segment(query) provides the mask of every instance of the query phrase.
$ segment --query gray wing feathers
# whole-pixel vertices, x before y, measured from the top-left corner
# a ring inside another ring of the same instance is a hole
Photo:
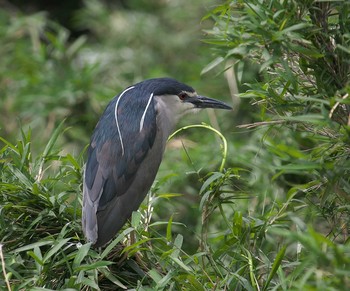
[[[84,174],[83,191],[83,207],[82,220],[83,230],[86,238],[96,246],[101,246],[108,242],[125,223],[133,211],[137,209],[151,186],[158,169],[164,149],[164,142],[157,143],[154,147],[157,131],[155,105],[150,98],[145,99],[132,96],[134,90],[126,91],[118,107],[119,124],[125,143],[126,148],[122,149],[114,116],[117,97],[108,105],[93,134],[88,152],[88,157]],[[140,121],[144,117],[145,125],[140,132]],[[147,169],[148,164],[152,165],[152,170]],[[146,113],[145,108],[150,105]]]
[[[89,242],[96,243],[98,235],[97,220],[96,211],[97,213],[98,203],[98,199],[94,201],[91,200],[90,196],[89,191],[85,182],[85,176],[84,174],[83,191],[83,208],[82,219],[83,231],[85,236]],[[102,191],[99,192],[102,193]]]

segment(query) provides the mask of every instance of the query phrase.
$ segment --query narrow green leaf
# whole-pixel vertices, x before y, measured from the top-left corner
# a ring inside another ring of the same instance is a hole
[[[136,229],[137,229],[141,222],[141,213],[138,211],[133,211],[132,213],[131,222],[131,226]]]
[[[205,207],[204,206],[208,200],[210,195],[213,192],[209,191],[207,191],[203,194],[201,194],[202,196],[199,206],[199,207],[201,210]]]
[[[131,227],[126,229],[122,232],[122,233],[118,235],[116,239],[115,239],[110,243],[109,244],[102,253],[101,255],[101,259],[104,259],[117,244],[130,233],[135,229]]]
[[[350,54],[350,48],[348,47],[342,46],[344,45],[337,44],[337,46],[336,47],[341,50],[348,54]]]
[[[184,195],[185,194],[177,193],[163,193],[158,195],[157,196],[157,197],[162,198],[167,198],[180,197]]]
[[[63,246],[70,240],[70,238],[66,238],[61,240],[56,244],[45,254],[43,258],[43,262],[46,263],[52,256],[61,251]]]
[[[279,251],[275,259],[270,272],[268,278],[265,283],[265,285],[263,288],[263,290],[267,290],[268,287],[270,282],[276,273],[281,264],[282,260],[283,260],[284,256],[287,246],[285,244]]]
[[[169,222],[165,221],[158,221],[151,223],[149,226],[151,227],[161,225],[168,225]],[[183,223],[175,222],[173,220],[172,225],[174,225],[186,227],[187,226]]]
[[[162,279],[157,282],[157,286],[155,286],[161,290],[161,288],[165,288],[169,283],[170,282],[173,280],[173,272],[170,270],[167,275],[162,278]]]
[[[192,271],[191,270],[190,268],[183,263],[180,259],[175,257],[171,257],[172,260],[176,263],[183,269],[188,272]]]
[[[73,57],[82,47],[86,42],[87,41],[87,37],[84,35],[82,35],[73,42],[67,49],[66,53],[68,57]]]
[[[31,290],[29,291],[53,291],[55,290],[41,287],[33,287],[29,289]]]
[[[214,68],[220,64],[224,61],[224,58],[222,57],[218,57],[215,59],[202,69],[201,74],[202,75],[206,73]]]
[[[25,251],[34,249],[36,247],[40,247],[46,245],[52,245],[54,241],[38,241],[40,242],[36,242],[22,247],[18,248],[13,251],[15,253],[17,253]]]
[[[156,269],[151,269],[148,273],[148,275],[152,278],[155,283],[158,283],[162,278],[161,276]]]
[[[87,244],[82,245],[79,249],[75,257],[72,266],[74,271],[78,266],[79,266],[88,253],[90,249],[91,245],[91,243],[87,243]]]
[[[290,26],[280,31],[281,32],[285,34],[286,33],[290,32],[304,29],[311,26],[309,25],[311,24],[305,23],[297,23],[297,24]]]
[[[198,280],[198,279],[195,275],[189,274],[185,276],[187,277],[186,278],[196,291],[201,291],[202,289],[202,291],[206,290],[203,286]]]
[[[183,236],[180,234],[178,234],[175,239],[174,244],[174,250],[171,255],[172,258],[176,258],[179,257],[180,252],[182,247],[183,241]]]
[[[58,138],[60,134],[62,134],[64,130],[63,129],[63,125],[64,127],[65,120],[63,120],[54,131],[49,140],[43,152],[42,157],[44,159],[51,153],[54,146],[55,145]]]
[[[200,194],[201,193],[205,190],[206,190],[209,185],[213,182],[217,180],[223,176],[223,174],[219,172],[214,172],[203,184],[200,190]]]
[[[108,266],[114,264],[114,262],[108,261],[104,261],[100,260],[92,263],[87,264],[83,264],[77,267],[76,270],[77,271],[86,271],[93,270]]]
[[[114,284],[119,287],[123,289],[129,289],[121,282],[112,274],[113,273],[109,271],[108,268],[102,268],[98,270],[104,275],[104,276]]]
[[[166,238],[168,242],[172,241],[172,224],[173,216],[172,214],[169,220],[167,225]]]
[[[35,263],[40,264],[38,265],[43,266],[44,264],[44,262],[43,262],[41,257],[36,253],[32,251],[28,251],[27,254],[32,257],[35,261]]]
[[[98,283],[93,280],[89,278],[84,277],[81,282],[83,285],[91,287],[94,290],[100,290],[99,285],[98,287]]]
[[[310,123],[314,122],[318,122],[325,119],[325,117],[319,114],[307,114],[303,115],[287,116],[283,116],[279,118],[282,120],[294,121],[301,122],[310,122]]]

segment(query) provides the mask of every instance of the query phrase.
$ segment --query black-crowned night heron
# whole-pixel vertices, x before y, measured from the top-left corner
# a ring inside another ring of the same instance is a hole
[[[177,122],[185,113],[189,113],[195,109],[206,108],[231,109],[231,107],[221,101],[198,95],[193,88],[170,78],[157,78],[143,81],[127,88],[113,99],[106,108],[93,133],[88,151],[88,157],[84,174],[83,191],[83,209],[82,224],[84,233],[88,241],[96,247],[103,246],[118,232],[130,217],[133,211],[137,210],[153,183],[161,162],[166,143]]]

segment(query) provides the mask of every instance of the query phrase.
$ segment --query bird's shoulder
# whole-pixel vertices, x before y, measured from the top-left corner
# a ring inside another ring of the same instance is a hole
[[[152,147],[156,138],[157,130],[155,101],[150,93],[145,96],[140,96],[138,90],[134,90],[131,86],[130,89],[123,92],[117,96],[108,104],[97,125],[92,136],[88,151],[88,157],[85,172],[85,182],[89,194],[89,198],[93,201],[99,200],[99,208],[102,207],[116,196],[123,195],[130,186],[135,177],[137,171],[148,152]]]

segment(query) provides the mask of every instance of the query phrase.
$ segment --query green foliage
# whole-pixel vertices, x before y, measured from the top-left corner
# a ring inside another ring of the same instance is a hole
[[[34,134],[34,142],[38,137],[35,132],[40,131],[47,138],[51,131],[63,118],[68,117],[68,124],[74,124],[76,129],[80,125],[88,126],[92,120],[86,116],[93,113],[94,99],[103,91],[93,82],[101,70],[94,64],[80,61],[81,54],[87,39],[84,35],[70,42],[70,32],[57,24],[49,20],[43,12],[31,15],[16,15],[4,14],[0,15],[1,26],[0,35],[1,46],[0,53],[7,57],[1,58],[0,65],[1,115],[0,119],[3,135],[11,137],[17,128],[18,122],[15,117],[19,118],[24,125],[30,125]],[[76,138],[80,132],[73,129]],[[91,123],[90,129],[94,127]]]
[[[129,1],[126,8],[89,0],[75,18],[77,25],[91,32],[73,40],[68,30],[49,19],[45,13],[26,15],[3,10],[0,14],[0,51],[3,56],[0,60],[1,119],[0,158],[0,250],[1,264],[0,289],[25,290],[117,290],[127,289],[148,290],[346,290],[350,288],[349,202],[350,184],[349,62],[350,46],[350,5],[348,1],[250,0],[229,1],[216,7],[202,19],[206,27],[205,48],[193,37],[195,28],[204,12],[198,9],[203,1],[179,1],[175,5],[158,1]],[[207,75],[225,71],[229,84],[233,82],[227,73],[233,70],[240,92],[234,113],[220,116],[210,113],[209,120],[222,126],[220,130],[204,124],[184,127],[171,139],[156,182],[144,203],[114,240],[104,248],[96,250],[86,243],[81,232],[81,192],[84,146],[103,107],[115,92],[143,78],[164,75],[172,75],[193,85],[199,91],[218,97],[227,92],[218,78],[207,78],[207,82],[196,82],[199,70]],[[12,116],[17,116],[25,129],[17,130],[19,122]],[[239,124],[239,129],[233,128],[232,123]]]
[[[216,24],[208,33],[207,42],[218,49],[218,57],[203,70],[211,70],[226,61],[232,64],[240,86],[247,90],[239,96],[246,99],[256,108],[253,123],[241,125],[244,129],[253,130],[250,147],[241,149],[238,161],[243,167],[252,169],[246,176],[259,196],[257,203],[251,211],[255,217],[260,211],[266,228],[266,240],[259,252],[263,253],[281,244],[285,256],[279,269],[273,266],[274,274],[266,281],[284,289],[349,289],[349,261],[342,259],[348,255],[350,172],[349,154],[350,150],[350,108],[349,103],[350,49],[350,4],[346,1],[230,1],[216,8],[208,17],[215,18]],[[342,254],[339,258],[337,253],[340,248]],[[261,146],[251,147],[260,142]],[[277,240],[277,245],[271,240]]]
[[[16,241],[12,242],[18,247],[22,246],[33,241],[40,239],[41,232],[35,232],[35,229],[41,228],[46,229],[47,225],[50,225],[53,233],[59,232],[62,227],[68,223],[75,220],[80,212],[78,197],[75,197],[71,205],[67,205],[65,202],[72,194],[77,192],[80,188],[73,190],[70,183],[80,183],[81,178],[80,171],[80,167],[71,155],[61,156],[54,149],[54,145],[57,139],[59,133],[62,129],[63,123],[61,123],[52,136],[43,152],[39,157],[34,159],[31,149],[31,130],[26,134],[22,132],[22,138],[15,145],[2,138],[0,139],[5,145],[1,151],[2,158],[1,169],[2,174],[1,193],[1,204],[2,208],[1,225],[1,236],[5,241],[10,240],[7,246],[11,246],[11,238],[16,238],[20,240],[20,244]],[[46,177],[45,173],[50,170],[50,167],[56,167],[62,163],[56,174]]]
[[[3,271],[12,289],[17,290],[42,287],[42,290],[72,289],[79,290],[83,288],[104,289],[126,288],[126,286],[164,290],[170,288],[181,289],[184,283],[192,289],[200,290],[211,289],[216,287],[235,286],[238,282],[230,282],[236,273],[232,268],[232,258],[237,256],[234,244],[238,242],[236,235],[232,238],[227,234],[233,242],[232,249],[219,249],[214,251],[207,237],[207,221],[218,208],[228,227],[230,225],[225,214],[222,210],[222,204],[230,202],[236,194],[230,194],[225,188],[230,178],[235,175],[233,169],[231,172],[210,174],[202,189],[203,224],[201,244],[201,251],[190,254],[183,249],[184,236],[173,233],[173,226],[177,224],[171,216],[168,222],[152,221],[153,206],[159,199],[170,198],[174,195],[157,195],[154,189],[150,194],[148,203],[138,212],[134,214],[131,220],[131,227],[127,228],[104,249],[99,251],[91,249],[89,244],[83,244],[80,225],[81,194],[81,156],[76,160],[71,155],[59,153],[55,144],[64,127],[62,122],[53,133],[44,150],[38,157],[34,157],[31,148],[31,132],[26,133],[22,132],[22,137],[15,145],[2,138],[4,145],[1,151],[1,235],[4,248],[1,254],[4,258]],[[119,245],[130,234],[133,239],[132,243],[120,249]],[[163,226],[167,229],[165,235],[159,234],[158,229]],[[237,220],[242,224],[241,216],[237,216]],[[243,268],[247,269],[247,263],[243,263]],[[246,287],[251,284],[243,280]],[[223,280],[218,281],[219,273]],[[236,265],[242,263],[239,259]]]

